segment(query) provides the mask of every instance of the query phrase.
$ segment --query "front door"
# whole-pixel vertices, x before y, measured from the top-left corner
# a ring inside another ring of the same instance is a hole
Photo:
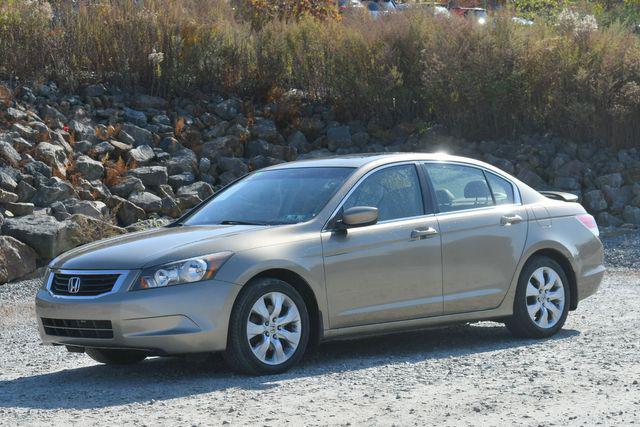
[[[434,215],[425,213],[420,180],[415,165],[411,163],[383,167],[367,175],[347,197],[342,209],[358,206],[371,206],[379,208],[379,219],[377,224],[343,231],[324,231],[322,236],[330,325],[331,329],[440,315],[442,311],[442,264],[439,228]]]

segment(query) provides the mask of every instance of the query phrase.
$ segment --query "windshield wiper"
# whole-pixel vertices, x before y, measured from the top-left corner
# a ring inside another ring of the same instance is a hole
[[[249,221],[224,220],[219,222],[219,224],[224,225],[256,225],[267,226],[278,225],[293,224],[296,222],[291,222],[277,221],[269,222]]]
[[[219,222],[220,225],[268,225],[270,224],[264,222],[246,221],[225,220]]]

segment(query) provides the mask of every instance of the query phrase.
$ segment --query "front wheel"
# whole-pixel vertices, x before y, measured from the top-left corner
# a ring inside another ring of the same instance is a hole
[[[113,349],[115,350],[106,349],[86,348],[85,353],[97,362],[109,365],[125,365],[134,364],[142,361],[146,358],[146,354],[142,352],[134,350],[125,350]]]
[[[279,279],[263,278],[246,285],[248,287],[240,294],[231,315],[227,348],[223,356],[231,368],[239,372],[249,374],[272,374],[284,372],[300,360],[304,353],[308,342],[310,329],[308,312],[304,301],[298,292],[289,284]]]
[[[550,258],[542,256],[536,256],[527,262],[521,273],[518,283],[514,303],[514,313],[505,323],[514,336],[526,338],[545,338],[553,335],[561,329],[567,319],[570,297],[570,291],[568,279],[563,269],[557,262]]]

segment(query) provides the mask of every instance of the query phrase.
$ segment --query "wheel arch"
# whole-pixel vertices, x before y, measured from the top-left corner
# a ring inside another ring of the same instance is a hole
[[[323,324],[322,313],[319,307],[317,299],[312,287],[304,278],[294,271],[284,268],[271,268],[262,271],[252,276],[245,284],[246,285],[257,279],[264,278],[272,278],[282,280],[295,288],[302,297],[306,305],[311,323],[308,349],[313,349],[319,342],[322,338],[324,328]]]
[[[569,281],[570,295],[570,301],[569,310],[575,310],[577,307],[578,301],[577,282],[575,270],[569,258],[559,250],[552,248],[541,248],[530,254],[523,265],[523,267],[532,259],[537,256],[544,256],[554,260],[556,262],[562,267]]]

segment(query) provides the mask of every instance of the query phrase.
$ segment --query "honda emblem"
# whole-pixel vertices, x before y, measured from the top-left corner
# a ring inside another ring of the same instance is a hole
[[[81,281],[79,277],[71,277],[68,281],[67,287],[68,293],[72,294],[76,294],[78,293],[80,289]]]

